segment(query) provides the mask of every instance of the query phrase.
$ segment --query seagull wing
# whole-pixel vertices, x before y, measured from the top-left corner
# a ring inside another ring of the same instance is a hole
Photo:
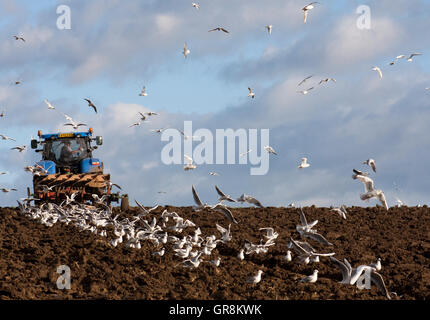
[[[223,28],[220,28],[220,30],[226,33],[229,33],[229,31]]]
[[[221,204],[218,204],[211,208],[214,210],[224,214],[229,220],[236,224],[238,224],[237,220],[234,217],[230,210],[225,206]]]
[[[376,166],[374,161],[371,161],[370,164],[371,167],[374,172],[376,173]]]
[[[215,187],[217,192],[220,196],[221,197],[226,197],[226,196],[216,185]]]
[[[342,283],[349,283],[349,281],[351,276],[351,272],[349,268],[343,263],[337,259],[333,257],[330,257],[330,259],[337,267],[341,272],[342,274]]]
[[[300,219],[302,226],[307,226],[307,220],[305,215],[301,207],[300,209],[300,213],[299,211]]]
[[[321,234],[310,232],[305,232],[304,234],[305,236],[310,238],[324,245],[330,246],[334,245],[333,244],[327,241]]]
[[[383,280],[382,275],[374,271],[372,271],[371,276],[371,282],[373,282],[378,288],[380,290],[384,293],[387,298],[387,299],[391,300],[391,296],[390,296],[388,291]]]
[[[380,201],[382,205],[386,208],[387,211],[388,209],[388,207],[384,193],[381,191],[380,191],[377,196],[379,201]]]
[[[374,183],[372,179],[366,176],[360,175],[356,175],[356,179],[359,179],[364,185],[366,193],[367,193],[374,190]]]
[[[247,202],[255,205],[259,207],[263,208],[263,206],[256,198],[252,197],[247,197],[247,201],[246,199]]]
[[[192,187],[192,191],[194,200],[197,205],[202,207],[203,205],[200,199],[197,194],[196,190],[195,189],[193,185]]]

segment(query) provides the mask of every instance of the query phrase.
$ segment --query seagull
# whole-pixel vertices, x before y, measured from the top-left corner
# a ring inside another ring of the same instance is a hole
[[[226,201],[232,202],[236,202],[237,201],[233,199],[228,195],[224,194],[219,188],[218,186],[215,186],[217,192],[220,197],[218,201],[221,203],[221,202]]]
[[[271,25],[266,25],[265,27],[267,30],[269,35],[271,35],[273,26]]]
[[[304,95],[308,94],[310,90],[314,89],[314,87],[311,87],[305,90],[298,91],[296,92],[300,93]]]
[[[226,33],[229,33],[229,31],[222,27],[219,27],[212,29],[207,32],[218,31],[222,31]]]
[[[97,109],[95,105],[94,105],[90,99],[85,98],[84,100],[88,102],[88,106],[92,107],[94,109],[95,113],[97,113]]]
[[[149,131],[157,133],[163,133],[161,132],[165,130],[165,128],[161,128],[159,129],[153,129]]]
[[[254,276],[247,279],[246,282],[247,283],[256,284],[260,282],[261,280],[261,276],[263,272],[262,270],[258,270],[257,275]]]
[[[79,123],[79,124],[73,121],[69,122],[71,123],[67,123],[62,126],[72,126],[75,130],[78,129],[79,126],[87,126],[87,125],[83,123]]]
[[[304,282],[315,283],[317,280],[318,270],[314,270],[313,274],[304,278],[300,280],[300,282]]]
[[[18,146],[10,149],[13,150],[15,149],[19,151],[20,153],[24,151],[25,149],[26,151],[26,146]]]
[[[277,155],[277,154],[274,149],[270,146],[265,146],[264,149],[269,153],[271,153]]]
[[[163,256],[165,252],[165,248],[164,247],[159,251],[153,252],[152,255],[155,256]]]
[[[235,201],[240,202],[246,202],[252,204],[253,204],[259,207],[264,208],[263,206],[258,200],[251,196],[245,195],[247,194],[243,194]]]
[[[52,109],[52,110],[56,108],[53,106],[52,105],[46,98],[44,101],[48,106],[48,109]]]
[[[105,185],[110,187],[111,188],[114,186],[121,190],[123,189],[117,184],[115,183],[110,182],[112,181],[107,181],[105,184]]]
[[[21,84],[21,81],[15,81],[15,83],[13,84],[17,85]]]
[[[0,116],[1,118],[5,116],[5,110],[2,110],[1,114],[0,112]]]
[[[238,224],[237,220],[236,220],[231,212],[226,206],[221,203],[217,203],[217,204],[209,208],[211,209],[218,212],[222,213],[232,222],[236,224]]]
[[[143,88],[142,87],[140,94],[139,92],[139,96],[147,96],[148,95],[146,91],[146,87],[144,85]]]
[[[185,141],[186,140],[189,138],[191,138],[193,140],[197,140],[197,141],[201,140],[201,137],[199,136],[191,136],[185,135],[185,134],[182,130],[178,129],[177,129],[184,137]]]
[[[229,224],[228,229],[225,228],[217,224],[216,225],[217,230],[221,233],[221,241],[223,242],[227,242],[231,240],[230,230],[231,224]]]
[[[16,41],[21,40],[24,42],[25,42],[25,39],[21,36],[14,35],[13,38],[14,36],[15,40],[18,40]]]
[[[291,252],[292,251],[288,250],[286,255],[282,257],[283,260],[289,262],[293,261],[292,260],[292,257]]]
[[[430,90],[430,87],[426,87],[428,88],[425,88],[425,90]]]
[[[332,246],[333,244],[327,241],[325,237],[313,230],[312,230],[309,232],[304,231],[300,232],[301,237],[310,238],[324,245],[328,246]]]
[[[2,192],[7,193],[11,191],[17,191],[17,189],[13,188],[8,189],[10,188],[0,188],[0,189]]]
[[[387,211],[388,209],[388,207],[385,196],[382,190],[378,190],[374,189],[364,194],[360,195],[361,200],[367,200],[371,198],[376,197],[385,208]]]
[[[322,79],[319,83],[320,86],[324,81],[326,83],[330,81],[330,80],[336,83],[336,80],[333,78],[324,78],[326,79]]]
[[[337,207],[330,210],[331,211],[337,212],[342,218],[346,220],[346,214],[347,212],[345,206],[340,206],[342,207]]]
[[[237,256],[238,259],[240,260],[244,260],[244,249],[242,248],[239,252]]]
[[[378,67],[376,66],[372,68],[372,70],[377,71],[379,75],[379,76],[382,80],[383,77],[381,69]]]
[[[373,159],[369,159],[365,161],[364,160],[363,164],[369,165],[376,174],[376,169],[375,160]]]
[[[309,76],[302,80],[298,85],[299,86],[300,86],[309,79],[313,77],[313,75],[312,75],[310,76]]]
[[[196,3],[192,3],[192,6],[198,10],[200,9],[200,5]]]
[[[255,96],[255,94],[249,86],[248,88],[249,92],[248,96],[252,98],[253,100]]]
[[[381,262],[381,258],[378,258],[376,263],[373,263],[369,265],[370,267],[374,268],[378,271],[380,271],[382,268]]]
[[[304,13],[304,23],[306,23],[307,19],[308,11],[314,8],[314,4],[318,3],[320,2],[313,2],[309,4],[302,8],[302,10]]]
[[[407,59],[408,62],[412,62],[412,58],[415,56],[419,56],[423,54],[421,53],[412,53]]]
[[[3,140],[9,140],[16,141],[16,140],[10,137],[8,137],[2,134],[0,134],[0,138]]]
[[[245,152],[240,154],[240,157],[244,156],[252,151],[252,149],[247,149],[249,150]]]
[[[306,168],[310,166],[309,162],[308,164],[307,162],[307,158],[305,157],[301,159],[301,162],[299,166],[298,165],[298,169]]]
[[[209,172],[209,175],[214,176],[219,176],[219,173],[215,172]]]
[[[196,166],[197,165],[193,164],[193,159],[190,157],[184,154],[185,161],[187,162],[185,166],[184,165],[184,170],[186,171],[191,170],[196,168]]]
[[[10,173],[6,171],[7,172],[2,172],[4,171],[0,172],[0,175],[4,175]]]
[[[188,58],[187,57],[190,53],[190,51],[187,47],[187,45],[188,44],[184,43],[184,47],[183,52],[184,58]]]
[[[131,124],[129,127],[129,128],[134,126],[138,126],[142,123],[139,122],[138,122]]]
[[[259,228],[260,232],[261,230],[265,230],[266,231],[266,235],[264,237],[270,241],[272,241],[276,239],[279,235],[279,233],[274,231],[275,230],[271,227],[265,227],[263,228]]]
[[[363,172],[359,170],[355,169],[353,169],[353,172],[357,175],[367,176],[370,174],[367,172]]]
[[[145,114],[149,116],[158,115],[158,113],[150,111],[149,112],[145,112]]]
[[[146,117],[145,114],[141,112],[137,112],[140,114],[140,120],[144,121],[147,119],[147,115]]]
[[[351,177],[354,179],[358,179],[363,183],[365,190],[366,193],[374,190],[374,183],[372,179],[366,176],[358,174],[355,174]]]
[[[193,207],[193,210],[197,212],[203,209],[210,208],[212,207],[210,206],[202,203],[194,187],[194,185],[192,185],[192,190],[194,202],[196,203],[196,206]]]

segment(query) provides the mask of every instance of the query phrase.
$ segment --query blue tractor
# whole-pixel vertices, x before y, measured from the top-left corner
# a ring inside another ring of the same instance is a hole
[[[89,201],[93,203],[101,203],[101,198],[108,205],[112,202],[118,202],[121,197],[118,192],[114,193],[112,191],[113,184],[110,181],[110,174],[105,174],[103,168],[103,163],[100,159],[93,157],[93,151],[103,144],[102,136],[92,137],[93,130],[90,127],[87,132],[75,132],[48,134],[43,134],[39,129],[38,134],[39,140],[33,139],[31,142],[31,148],[38,152],[42,153],[42,160],[36,163],[39,170],[33,173],[33,196],[39,202],[47,202],[60,203],[69,198],[74,194],[74,201],[80,203],[85,203]],[[122,206],[128,206],[128,198],[126,203],[120,205]],[[96,145],[91,145],[94,140]]]

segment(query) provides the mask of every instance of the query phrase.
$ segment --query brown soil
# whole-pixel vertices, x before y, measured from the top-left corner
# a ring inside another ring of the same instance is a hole
[[[341,275],[328,258],[322,258],[320,263],[307,265],[282,261],[281,256],[285,254],[290,237],[302,240],[294,228],[299,222],[298,208],[269,208],[260,209],[250,208],[231,209],[239,224],[231,226],[233,241],[219,245],[212,253],[212,259],[221,256],[221,265],[217,268],[208,263],[202,263],[197,269],[191,270],[176,265],[182,260],[173,255],[171,247],[167,244],[165,256],[155,258],[150,254],[157,250],[150,241],[142,241],[142,249],[126,249],[122,243],[116,249],[107,244],[107,239],[93,234],[88,231],[80,232],[76,227],[59,223],[49,228],[23,215],[15,208],[0,208],[0,299],[210,299],[292,300],[307,299],[386,299],[375,286],[368,290],[338,283],[341,279]],[[426,300],[430,298],[430,210],[425,206],[421,208],[412,207],[392,208],[387,212],[380,207],[368,208],[353,207],[348,209],[348,217],[345,221],[327,208],[304,207],[308,220],[319,220],[316,229],[333,243],[334,247],[324,247],[312,240],[307,241],[322,252],[334,251],[339,260],[348,259],[353,266],[375,262],[379,256],[383,261],[381,273],[390,292],[397,292],[393,299],[413,299]],[[168,207],[168,211],[175,211],[200,226],[204,236],[221,234],[215,229],[215,222],[227,227],[228,221],[220,214],[206,211],[195,213],[188,207]],[[243,262],[235,258],[245,239],[257,244],[264,234],[258,228],[271,226],[280,233],[276,243],[267,254],[246,256]],[[56,282],[59,275],[56,271],[59,265],[68,265],[71,269],[71,290],[57,290]],[[311,274],[315,268],[319,270],[319,280],[314,284],[299,283],[299,279]],[[258,269],[264,270],[261,282],[255,286],[244,283],[246,279],[255,274]],[[162,209],[156,209],[148,218],[159,217]],[[134,208],[120,217],[130,216],[137,213]],[[194,228],[189,228],[184,234],[193,233]]]

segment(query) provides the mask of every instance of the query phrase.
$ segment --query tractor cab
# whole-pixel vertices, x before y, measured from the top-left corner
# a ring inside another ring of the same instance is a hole
[[[42,159],[38,164],[42,166],[49,174],[60,173],[79,173],[98,172],[103,171],[103,166],[99,159],[93,158],[92,151],[98,148],[95,146],[91,146],[91,142],[95,140],[97,145],[102,145],[102,137],[91,138],[92,132],[91,127],[88,132],[59,133],[57,134],[41,134],[40,130],[38,134],[42,141],[32,140],[31,143],[32,148],[36,149],[40,143],[43,148],[35,151],[42,153]]]

